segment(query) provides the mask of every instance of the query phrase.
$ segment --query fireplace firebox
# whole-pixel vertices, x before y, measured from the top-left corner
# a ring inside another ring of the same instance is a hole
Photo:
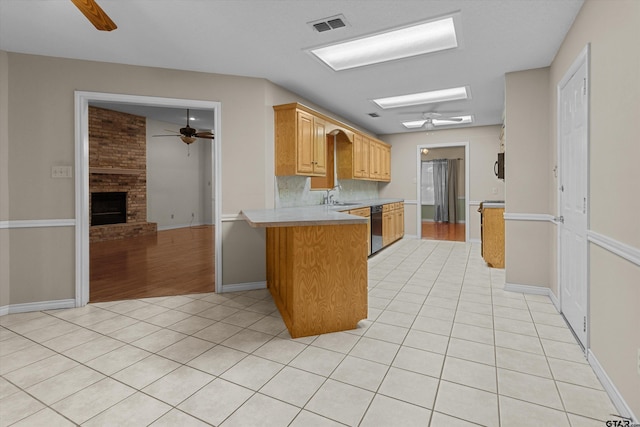
[[[91,194],[91,226],[101,225],[127,223],[127,192],[95,192]]]

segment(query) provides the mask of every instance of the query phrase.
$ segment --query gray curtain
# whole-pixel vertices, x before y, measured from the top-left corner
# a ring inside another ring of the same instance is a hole
[[[449,210],[447,182],[448,178],[448,163],[446,159],[441,159],[437,160],[433,160],[434,196],[434,222],[447,222],[449,219]]]
[[[448,215],[447,221],[450,223],[457,223],[459,217],[457,200],[458,200],[458,159],[449,159],[447,162],[447,193]]]

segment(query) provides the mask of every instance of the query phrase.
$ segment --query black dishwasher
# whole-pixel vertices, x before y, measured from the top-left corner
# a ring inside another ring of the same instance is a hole
[[[375,254],[377,252],[382,249],[383,243],[382,231],[383,217],[383,209],[382,205],[375,205],[371,207],[371,254]]]

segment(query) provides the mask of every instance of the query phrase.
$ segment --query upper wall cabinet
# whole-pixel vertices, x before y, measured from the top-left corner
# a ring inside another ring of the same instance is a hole
[[[391,159],[390,155],[391,147],[385,143],[362,134],[355,134],[353,141],[337,140],[338,179],[350,179],[369,180],[387,182],[391,181],[390,166]]]
[[[381,141],[373,138],[347,125],[298,103],[273,106],[275,115],[275,176],[298,175],[316,177],[326,176],[327,170],[327,159],[332,157],[327,154],[327,135],[335,136],[337,175],[338,179],[353,179],[389,182],[391,178],[390,170],[391,158],[391,146]]]
[[[274,107],[275,113],[275,176],[282,176],[300,175],[307,176],[325,176],[327,168],[326,163],[327,155],[325,125],[325,121],[307,111],[297,108],[297,104],[288,104]]]

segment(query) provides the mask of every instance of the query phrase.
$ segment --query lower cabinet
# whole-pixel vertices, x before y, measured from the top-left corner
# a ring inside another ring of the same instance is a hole
[[[348,213],[354,215],[364,217],[368,219],[367,226],[367,241],[368,255],[372,254],[371,253],[371,211],[369,207],[360,208],[349,210]]]
[[[368,308],[368,295],[367,291],[368,277],[367,251],[365,245],[367,228],[364,223],[352,224],[279,227],[269,227],[266,231],[266,240],[267,286],[292,338],[302,337],[340,331],[355,329],[360,320],[367,318]]]
[[[504,208],[483,208],[481,214],[481,253],[483,258],[488,265],[493,268],[505,268],[505,236],[504,213]]]
[[[388,245],[400,239],[404,236],[404,202],[397,202],[383,205],[383,247]]]

